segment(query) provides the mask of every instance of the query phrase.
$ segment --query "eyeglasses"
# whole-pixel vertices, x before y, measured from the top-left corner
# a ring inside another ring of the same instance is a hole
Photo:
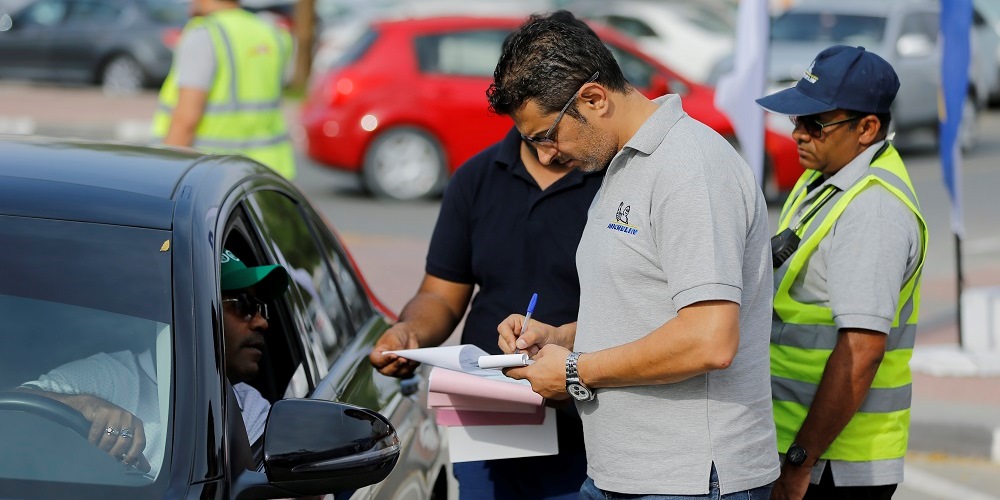
[[[268,310],[266,304],[254,296],[247,293],[241,293],[234,298],[222,299],[222,303],[235,302],[235,311],[242,317],[244,321],[250,321],[259,313],[264,320],[269,320]]]
[[[805,131],[811,136],[817,139],[821,139],[824,135],[826,128],[844,123],[861,119],[864,116],[856,116],[830,122],[826,123],[822,123],[812,117],[788,116],[791,122],[795,128],[802,126]]]
[[[593,74],[573,95],[565,104],[553,123],[542,137],[534,136],[528,137],[522,133],[521,137],[524,141],[538,146],[549,147],[553,147],[556,141],[552,137],[553,133],[568,109],[584,86],[597,80],[599,76],[599,71]]]

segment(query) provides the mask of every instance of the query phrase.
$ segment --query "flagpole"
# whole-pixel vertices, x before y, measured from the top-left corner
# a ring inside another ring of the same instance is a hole
[[[963,347],[962,322],[962,295],[964,287],[964,283],[962,265],[962,256],[961,243],[962,239],[958,233],[954,234],[955,242],[956,259],[957,297],[957,308],[956,306],[957,316],[956,320],[958,335],[958,343],[960,351]]]

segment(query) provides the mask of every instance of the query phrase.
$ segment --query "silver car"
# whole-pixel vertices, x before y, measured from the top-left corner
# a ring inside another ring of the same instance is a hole
[[[938,124],[938,92],[940,81],[941,45],[938,40],[940,7],[938,2],[915,0],[878,1],[864,0],[804,0],[772,21],[769,75],[772,91],[794,85],[801,77],[806,67],[819,52],[833,44],[861,46],[887,60],[897,72],[901,85],[893,106],[891,127],[901,134],[922,130],[936,132]],[[996,38],[978,38],[975,29],[971,38],[973,58],[960,138],[964,150],[970,149],[975,144],[977,114],[986,105],[989,93],[997,78]],[[992,43],[994,48],[979,47],[984,43]]]

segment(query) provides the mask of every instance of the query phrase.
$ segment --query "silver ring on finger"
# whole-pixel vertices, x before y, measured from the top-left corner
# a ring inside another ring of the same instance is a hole
[[[119,435],[119,431],[113,427],[112,426],[108,426],[105,430],[106,434],[109,436],[115,436]]]
[[[126,428],[122,428],[120,432],[120,437],[123,439],[130,439],[134,437],[133,433],[132,433],[131,429]]]

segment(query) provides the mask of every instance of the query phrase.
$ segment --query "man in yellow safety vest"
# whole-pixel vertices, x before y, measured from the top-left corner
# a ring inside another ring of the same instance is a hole
[[[172,68],[160,91],[159,106],[154,118],[153,135],[167,145],[190,147],[218,153],[239,153],[265,164],[291,180],[295,175],[293,150],[281,108],[284,68],[291,55],[291,38],[287,32],[242,9],[237,0],[191,0],[192,19],[186,26],[176,50]]]
[[[776,236],[772,238],[775,295],[771,342],[772,397],[779,451],[784,453],[781,474],[774,487],[772,498],[890,498],[902,480],[910,417],[911,378],[909,367],[919,309],[919,284],[927,247],[927,229],[909,176],[895,148],[887,140],[891,104],[900,85],[896,73],[885,60],[859,47],[833,46],[821,52],[795,86],[756,100],[759,105],[771,112],[791,117],[801,164],[806,169],[782,209]]]

